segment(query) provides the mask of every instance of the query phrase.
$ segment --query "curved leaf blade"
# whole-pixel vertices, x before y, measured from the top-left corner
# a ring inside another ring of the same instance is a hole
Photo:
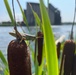
[[[44,36],[45,50],[47,63],[48,75],[58,75],[58,63],[57,58],[56,49],[54,37],[52,30],[52,26],[51,28],[50,24],[51,26],[48,14],[45,6],[43,2],[43,0],[40,0],[40,6],[42,19],[42,23]]]
[[[12,13],[11,9],[9,5],[8,0],[4,0],[4,3],[8,13],[13,25],[15,25],[15,23]]]

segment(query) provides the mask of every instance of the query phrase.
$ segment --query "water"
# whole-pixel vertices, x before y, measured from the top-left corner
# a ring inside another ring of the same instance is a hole
[[[0,27],[0,49],[6,57],[7,52],[7,48],[10,41],[16,38],[12,37],[14,36],[9,35],[9,32],[13,31],[13,27],[7,26],[9,27]],[[65,35],[66,36],[66,40],[67,39],[70,33],[71,29],[71,25],[62,25],[60,26],[52,26],[53,30],[54,34],[55,32],[55,37],[60,37],[58,36]],[[30,27],[31,34],[35,35],[36,33],[36,28],[34,27]],[[26,27],[23,27],[23,28],[27,34],[28,33],[29,33]],[[22,31],[20,27],[19,26],[18,29],[21,33]],[[76,32],[76,26],[74,26],[74,32]],[[74,34],[75,36],[75,33]]]
[[[0,27],[0,50],[2,51],[6,58],[8,57],[6,57],[7,55],[7,51],[8,45],[11,40],[15,39],[13,36],[9,35],[9,32],[13,31],[13,27],[7,26],[9,27]],[[53,31],[55,34],[55,38],[59,38],[61,35],[65,35],[66,37],[66,39],[65,40],[69,38],[68,36],[69,36],[71,29],[72,26],[70,25],[62,25],[60,26],[52,26]],[[30,27],[31,34],[36,35],[36,31],[37,31],[35,27]],[[22,27],[26,33],[29,33],[28,29],[26,27]],[[76,26],[74,26],[74,35],[75,37],[76,27]],[[19,27],[17,27],[20,33],[21,32],[22,32],[21,28]],[[32,72],[34,72],[34,68],[33,66]],[[34,44],[33,42],[32,46],[32,48]]]

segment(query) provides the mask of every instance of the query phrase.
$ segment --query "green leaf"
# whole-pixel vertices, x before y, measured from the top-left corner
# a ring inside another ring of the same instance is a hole
[[[0,58],[5,66],[8,66],[8,64],[2,52],[1,51],[0,49]]]
[[[36,22],[38,25],[39,27],[41,22],[39,16],[37,14],[34,10],[32,10],[35,18]]]
[[[6,67],[4,70],[4,75],[10,75],[8,70],[7,69]]]
[[[25,13],[24,12],[19,1],[20,0],[17,0],[17,2],[20,8],[23,18],[25,24],[26,24],[28,28],[29,30],[28,24]]]
[[[36,26],[38,25],[42,31],[42,25],[41,25],[41,21],[37,13],[35,12],[32,7],[31,4],[29,4],[34,16],[35,20],[37,24]],[[37,29],[37,30],[39,30]],[[37,27],[36,28],[37,28]]]
[[[8,63],[7,63],[6,59],[0,49],[0,58],[3,63],[4,67],[5,65],[4,72],[5,75],[9,75]]]
[[[15,25],[15,22],[13,17],[12,12],[9,5],[8,0],[4,0],[4,3],[8,13],[13,25]]]
[[[58,75],[58,63],[56,49],[55,42],[53,33],[50,21],[46,8],[43,2],[43,0],[40,0],[40,7],[42,19],[42,23],[44,36],[45,49],[46,57],[47,65],[48,75]]]
[[[32,11],[37,24],[38,24],[39,27],[41,23],[41,22],[39,17],[36,12],[32,9],[32,8],[31,6]]]

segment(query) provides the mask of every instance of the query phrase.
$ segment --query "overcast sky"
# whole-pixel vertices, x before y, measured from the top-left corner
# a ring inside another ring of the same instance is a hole
[[[75,0],[49,0],[52,5],[53,5],[60,10],[62,19],[62,22],[67,22],[71,21],[72,23],[74,14],[75,3]],[[4,4],[4,0],[0,0],[0,22],[5,21],[9,21],[10,20],[7,12]],[[16,1],[16,0],[13,1],[15,1],[15,5],[16,19],[19,21],[23,20],[22,19],[20,10]],[[26,9],[26,3],[29,2],[39,3],[39,0],[19,0],[23,9]],[[11,2],[12,0],[8,0],[11,7],[11,3],[13,2]],[[47,2],[47,0],[45,0],[45,5]]]

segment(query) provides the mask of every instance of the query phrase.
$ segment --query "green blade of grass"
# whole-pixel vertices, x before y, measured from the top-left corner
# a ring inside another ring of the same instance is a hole
[[[39,27],[41,22],[39,16],[37,14],[34,10],[32,10],[34,15],[34,17],[36,21],[36,22],[38,25]]]
[[[41,20],[40,19],[36,12],[33,10],[32,9],[34,17],[37,24],[40,28],[42,30]]]
[[[17,0],[17,2],[20,8],[23,18],[24,22],[27,26],[28,27],[28,23],[24,12],[19,1],[20,0]],[[28,28],[28,29],[29,29],[30,28]]]
[[[35,11],[33,11],[34,16],[36,21],[38,25],[39,27],[41,22],[39,17]]]
[[[8,66],[8,64],[2,52],[1,51],[0,49],[0,58],[5,66]]]
[[[33,9],[31,5],[32,4],[29,4],[32,11],[37,24],[38,24],[39,27],[41,22],[39,16],[37,14]]]
[[[10,75],[9,73],[9,69],[8,71],[6,67],[4,70],[4,75]]]
[[[9,5],[8,0],[4,0],[4,3],[8,13],[13,25],[15,25],[15,22],[13,17],[12,12]]]
[[[9,74],[8,64],[5,57],[4,56],[1,50],[0,51],[0,58],[3,63],[4,67],[5,66],[4,70]]]
[[[43,1],[44,0],[40,0],[40,5],[42,20],[43,30],[44,36],[45,50],[46,55],[47,65],[48,75],[58,75],[58,62],[57,58],[56,49],[54,37],[51,26],[49,25],[51,25],[50,22],[49,17],[44,4]]]
[[[9,71],[8,64],[6,60],[6,59],[0,49],[0,58],[3,63],[4,67],[5,66],[4,70],[4,74],[9,75]],[[5,72],[6,72],[6,73],[5,74]]]
[[[35,24],[37,32],[38,32],[38,26],[39,26],[41,30],[42,26],[41,28],[41,22],[39,17],[35,11],[33,9],[30,3],[29,4],[29,5],[31,9],[35,19],[36,24]]]

